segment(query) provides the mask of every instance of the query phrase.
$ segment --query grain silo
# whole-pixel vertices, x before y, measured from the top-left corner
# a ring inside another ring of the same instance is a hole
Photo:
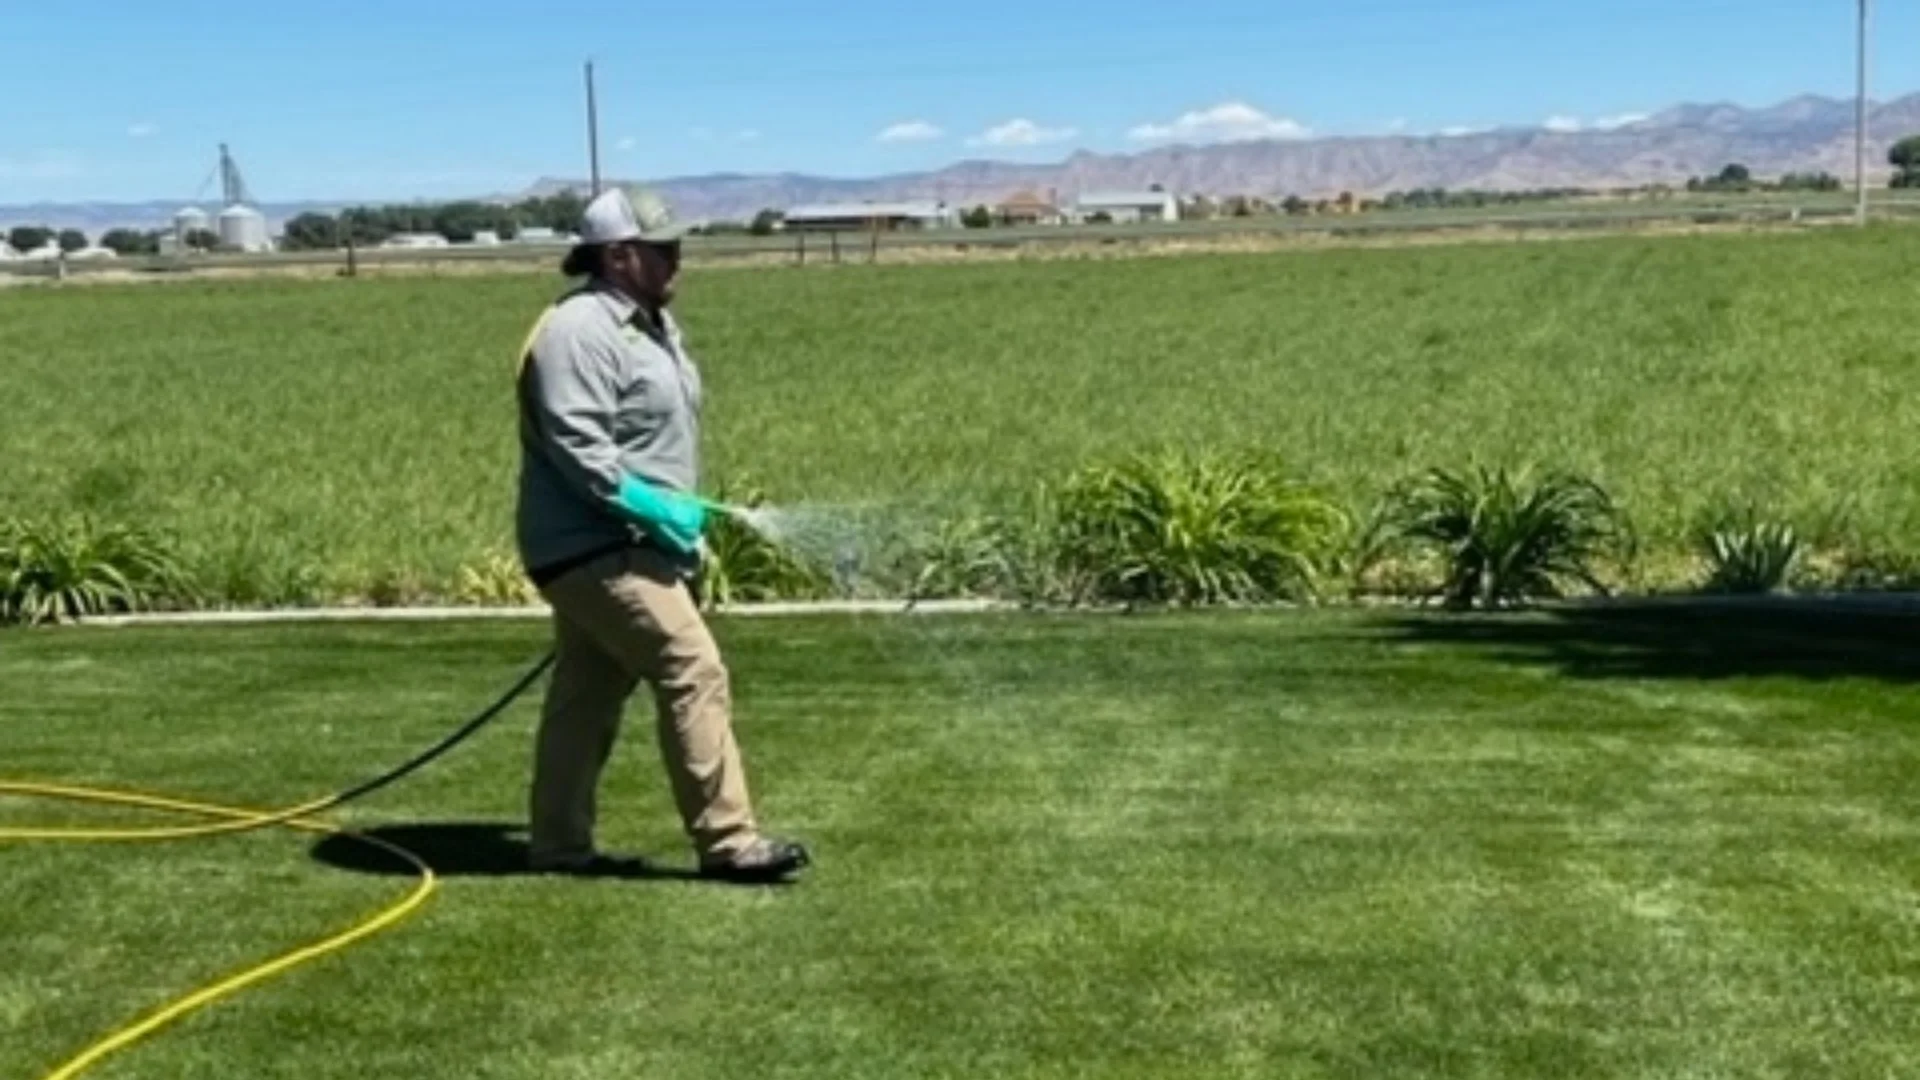
[[[178,211],[173,218],[174,233],[177,239],[184,244],[186,237],[193,233],[210,229],[210,222],[206,213],[197,207],[189,206]]]
[[[246,252],[258,252],[270,250],[271,244],[265,218],[260,212],[242,204],[229,205],[220,214],[218,232],[222,246]]]
[[[269,251],[272,247],[265,218],[259,211],[248,205],[248,192],[226,144],[220,145],[220,170],[222,182],[224,208],[218,216],[218,235],[222,247],[247,252]]]

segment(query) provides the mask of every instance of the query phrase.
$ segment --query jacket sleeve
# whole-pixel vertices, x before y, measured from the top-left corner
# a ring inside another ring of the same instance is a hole
[[[681,498],[623,470],[613,430],[620,399],[617,346],[604,339],[550,325],[534,339],[522,378],[521,393],[537,450],[554,465],[576,495],[613,517],[643,527],[654,537],[681,551],[695,550],[706,521],[698,501]]]
[[[620,514],[618,492],[623,478],[613,428],[619,397],[616,379],[617,357],[605,343],[550,323],[531,343],[528,359],[521,375],[520,393],[534,448],[553,465],[575,493],[605,512]]]

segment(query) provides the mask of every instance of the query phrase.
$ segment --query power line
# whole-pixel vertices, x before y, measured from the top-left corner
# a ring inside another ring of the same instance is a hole
[[[1864,227],[1868,219],[1868,202],[1866,170],[1867,107],[1869,28],[1871,0],[1859,0],[1856,118],[1856,182],[1857,196],[1856,219],[1858,225]]]
[[[598,139],[597,107],[595,91],[593,62],[588,60],[585,65],[587,116],[592,196],[597,197],[601,191]]]

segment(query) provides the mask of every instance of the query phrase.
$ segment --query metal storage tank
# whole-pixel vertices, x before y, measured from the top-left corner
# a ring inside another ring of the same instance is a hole
[[[223,245],[249,252],[265,251],[271,248],[264,216],[252,208],[242,205],[234,205],[226,208],[219,216],[219,235]]]
[[[198,232],[209,231],[211,227],[209,219],[205,212],[196,207],[189,206],[178,211],[173,218],[174,231],[171,239],[177,252],[187,250],[188,237]]]

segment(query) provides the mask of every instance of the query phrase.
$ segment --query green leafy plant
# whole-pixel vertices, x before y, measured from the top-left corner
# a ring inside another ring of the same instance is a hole
[[[1803,540],[1791,524],[1761,519],[1751,511],[1737,514],[1727,514],[1699,531],[1698,544],[1708,567],[1706,591],[1720,593],[1768,593],[1785,589],[1806,549]]]
[[[1082,521],[1069,518],[1062,500],[1064,485],[1041,484],[1033,488],[1022,504],[997,520],[1000,543],[1000,556],[1005,576],[1001,588],[1004,597],[1031,607],[1074,606],[1100,595],[1103,571],[1097,561],[1086,558],[1078,545]]]
[[[1631,541],[1625,520],[1605,490],[1591,479],[1558,470],[1542,475],[1476,466],[1461,472],[1435,468],[1398,486],[1386,500],[1368,560],[1393,557],[1408,549],[1414,558],[1428,557],[1439,567],[1443,580],[1436,591],[1451,609],[1518,607],[1536,599],[1561,597],[1570,578],[1604,594],[1608,591],[1596,574],[1598,561],[1630,551]]]
[[[1010,560],[1015,548],[1013,526],[1001,519],[977,514],[962,514],[939,522],[905,540],[903,554],[896,564],[902,587],[909,600],[995,597],[1009,592],[1015,573]]]
[[[706,534],[707,551],[695,586],[699,603],[706,608],[735,603],[819,598],[832,592],[832,571],[807,559],[806,553],[782,543],[729,514],[715,515]],[[761,508],[767,505],[766,493],[745,479],[719,485],[711,493],[716,501],[743,508]]]
[[[165,544],[156,536],[137,527],[102,523],[87,515],[45,521],[9,520],[0,524],[0,623],[18,623],[31,626],[75,621],[86,616],[147,609],[169,601],[183,601],[191,597],[191,583]]]
[[[1432,581],[1445,575],[1445,558],[1435,550],[1436,545],[1417,546],[1402,535],[1396,517],[1400,509],[1391,498],[1376,505],[1367,516],[1349,555],[1348,588],[1353,598],[1378,597],[1393,599],[1427,594],[1432,591]]]
[[[975,599],[1008,600],[1034,605],[1072,602],[1081,592],[1072,587],[1073,578],[1061,565],[1057,517],[1049,511],[1044,487],[1035,489],[1023,504],[992,510],[968,508],[928,516],[890,513],[884,526],[869,533],[878,548],[867,580],[888,599],[904,598],[908,603],[934,599]]]
[[[1055,571],[1092,599],[1182,605],[1265,602],[1311,598],[1336,558],[1349,523],[1345,512],[1333,500],[1290,478],[1278,460],[1262,453],[1203,454],[1163,451],[1134,456],[1116,465],[1088,467],[1073,474],[1050,496],[1054,518]]]
[[[457,602],[470,605],[521,606],[537,604],[540,600],[539,593],[528,578],[518,558],[499,552],[490,552],[479,559],[460,567],[453,594]]]

